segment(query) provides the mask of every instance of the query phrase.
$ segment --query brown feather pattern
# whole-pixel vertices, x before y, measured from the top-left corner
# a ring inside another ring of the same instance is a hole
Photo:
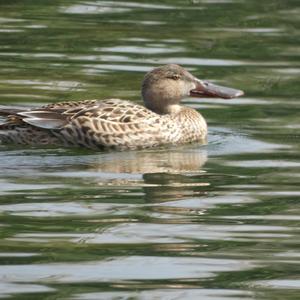
[[[4,124],[0,125],[0,139],[4,142],[11,142],[20,144],[39,145],[45,145],[49,144],[71,146],[77,146],[95,149],[112,148],[121,150],[153,147],[164,144],[174,144],[198,141],[204,138],[206,133],[206,125],[204,120],[199,113],[192,109],[185,107],[177,114],[173,115],[160,115],[151,111],[140,105],[127,101],[116,99],[102,100],[104,101],[93,100],[89,100],[77,102],[64,102],[52,104],[40,108],[9,114]],[[57,124],[62,124],[62,126],[50,128],[51,123],[46,126],[48,119],[57,120]],[[202,132],[199,128],[203,128]]]

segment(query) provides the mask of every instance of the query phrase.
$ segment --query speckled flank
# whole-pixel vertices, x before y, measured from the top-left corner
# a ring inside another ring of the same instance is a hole
[[[0,110],[0,114],[7,116],[4,124],[0,125],[0,140],[4,142],[34,145],[54,145],[77,146],[95,149],[111,148],[120,150],[153,147],[161,145],[187,143],[204,140],[208,130],[204,119],[195,109],[179,105],[180,98],[184,97],[183,93],[177,100],[171,99],[156,99],[156,112],[135,103],[119,99],[95,100],[88,100],[77,102],[66,102],[51,104],[40,108],[23,111],[10,111],[6,109]],[[181,82],[176,93],[180,93],[183,83]],[[179,82],[168,78],[173,83],[169,86],[175,87],[174,83]],[[149,99],[143,99],[147,103]],[[160,77],[164,76],[163,71]],[[151,92],[151,85],[148,90]]]

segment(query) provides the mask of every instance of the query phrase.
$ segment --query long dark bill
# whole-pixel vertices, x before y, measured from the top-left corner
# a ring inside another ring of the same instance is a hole
[[[202,97],[200,98],[207,97],[212,97],[216,98],[216,97],[225,99],[229,99],[239,97],[245,94],[244,93],[243,91],[214,84],[207,81],[203,81],[198,79],[195,80],[196,86],[196,88],[190,91],[190,96],[195,97]]]

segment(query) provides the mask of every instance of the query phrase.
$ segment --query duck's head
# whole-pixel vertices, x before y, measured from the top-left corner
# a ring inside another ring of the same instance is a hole
[[[229,99],[244,95],[243,91],[225,87],[219,86],[203,80],[201,80],[195,77],[181,66],[174,64],[169,64],[154,69],[146,74],[142,86],[142,96],[146,107],[151,110],[157,113],[162,114],[170,113],[175,110],[181,100],[186,97],[194,97],[201,98],[208,97]]]

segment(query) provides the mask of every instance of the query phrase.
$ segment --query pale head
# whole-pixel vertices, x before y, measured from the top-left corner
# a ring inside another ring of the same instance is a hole
[[[169,113],[173,111],[172,107],[177,106],[184,97],[195,97],[199,98],[208,97],[219,97],[228,99],[243,95],[243,92],[238,90],[217,86],[206,81],[203,81],[195,77],[181,66],[174,64],[169,64],[154,69],[146,74],[142,86],[142,96],[146,107],[156,113],[163,114]]]

